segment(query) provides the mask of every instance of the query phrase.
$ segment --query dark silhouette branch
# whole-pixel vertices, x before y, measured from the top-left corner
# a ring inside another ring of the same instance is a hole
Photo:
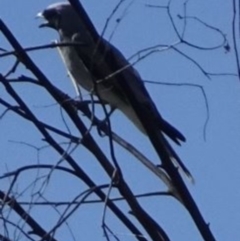
[[[50,236],[47,231],[44,230],[31,216],[31,215],[22,208],[15,199],[5,195],[0,189],[0,198],[5,206],[6,205],[7,205],[15,211],[29,226],[32,229],[31,232],[37,235],[43,239],[45,240],[52,241],[57,241],[54,237]]]

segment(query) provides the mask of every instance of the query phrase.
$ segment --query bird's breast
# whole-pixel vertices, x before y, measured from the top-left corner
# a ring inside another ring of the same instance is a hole
[[[88,91],[91,91],[93,88],[93,84],[92,77],[89,71],[86,67],[83,62],[77,54],[77,53],[73,47],[60,47],[61,54],[63,57],[63,61],[66,66],[68,70],[71,74],[76,82],[78,84],[82,87]]]

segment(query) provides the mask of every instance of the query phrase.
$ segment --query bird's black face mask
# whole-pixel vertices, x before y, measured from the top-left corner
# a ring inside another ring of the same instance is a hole
[[[46,27],[49,27],[58,30],[60,26],[61,19],[61,15],[54,9],[47,9],[49,10],[44,10],[44,11],[38,14],[37,13],[37,17],[42,18],[44,18],[46,21],[38,26],[41,28]]]

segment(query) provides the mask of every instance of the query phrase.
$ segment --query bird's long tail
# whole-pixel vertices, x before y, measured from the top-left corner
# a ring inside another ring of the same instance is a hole
[[[194,179],[190,172],[183,163],[174,150],[168,142],[164,137],[162,133],[164,133],[176,143],[180,145],[180,141],[186,141],[185,137],[175,128],[170,124],[168,122],[161,118],[159,128],[162,131],[159,131],[160,137],[163,142],[162,143],[168,153],[170,159],[176,166],[180,168],[187,177],[194,183]],[[130,106],[123,106],[123,108],[120,108],[125,115],[144,133],[145,133],[145,131],[141,123],[135,113]]]
[[[182,133],[179,131],[169,123],[163,119],[160,122],[160,127],[161,131],[174,141],[175,143],[179,145],[181,144],[180,141],[181,141],[185,142],[186,140]]]

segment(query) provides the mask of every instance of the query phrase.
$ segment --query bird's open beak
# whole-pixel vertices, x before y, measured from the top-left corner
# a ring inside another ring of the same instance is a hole
[[[45,27],[49,27],[50,25],[48,21],[47,21],[43,22],[43,23],[39,25],[39,28]],[[43,14],[43,12],[39,12],[36,16],[36,18],[46,19],[45,18]]]

